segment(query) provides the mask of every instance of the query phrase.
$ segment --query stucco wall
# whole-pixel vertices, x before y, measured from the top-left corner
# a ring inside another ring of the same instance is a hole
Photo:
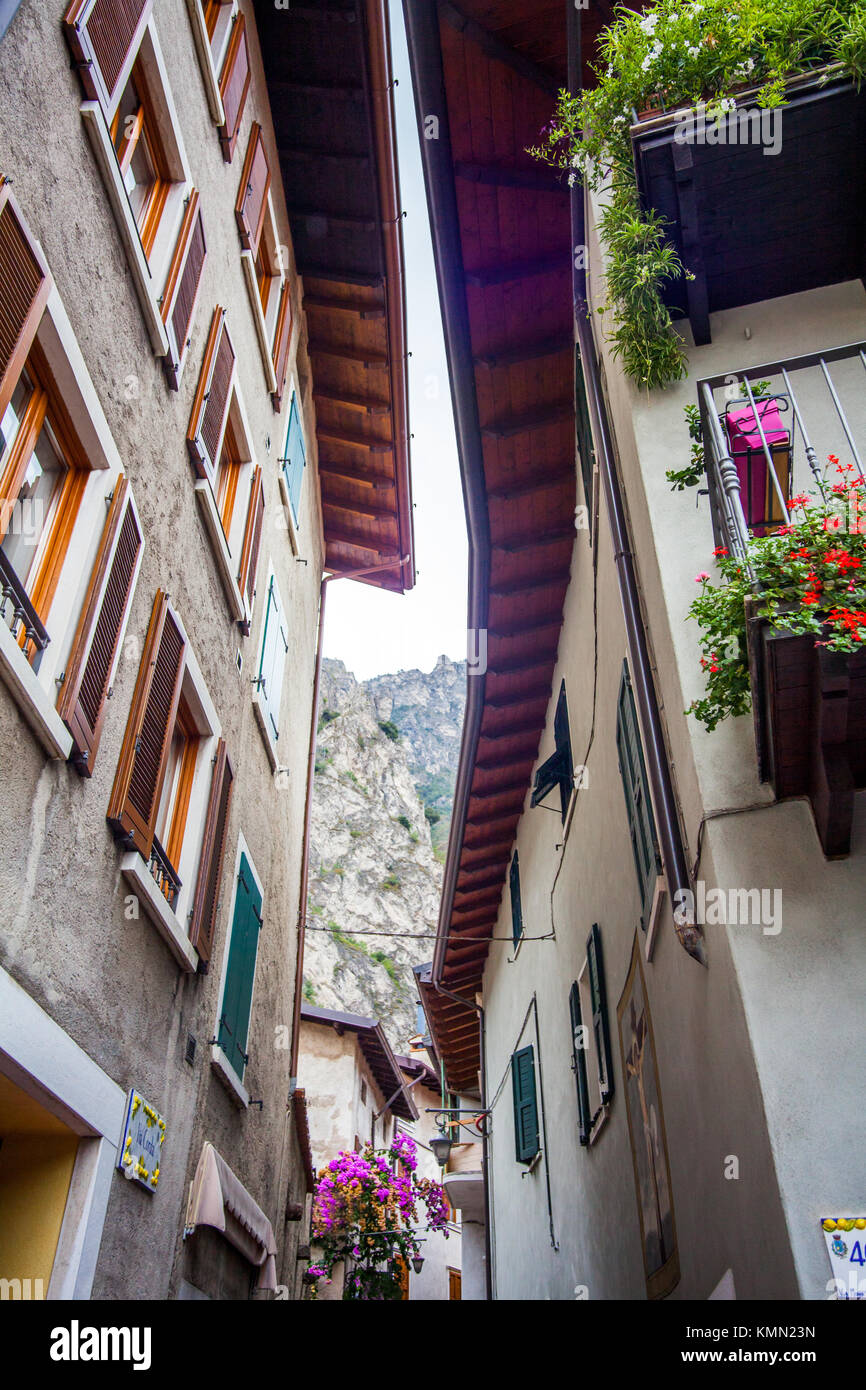
[[[282,1214],[291,1163],[286,1117],[303,809],[322,549],[311,400],[304,400],[308,466],[301,505],[300,565],[290,547],[276,481],[292,389],[286,390],[281,418],[273,412],[240,260],[234,205],[251,122],[262,122],[273,171],[278,166],[251,9],[247,4],[253,77],[234,161],[226,165],[210,117],[185,0],[156,0],[155,19],[195,186],[200,190],[208,255],[180,391],[168,391],[160,362],[153,355],[120,238],[79,110],[82,95],[60,27],[67,0],[25,0],[4,40],[0,73],[0,169],[13,178],[16,197],[48,260],[138,503],[147,541],[124,646],[92,779],[82,779],[68,766],[46,760],[5,688],[0,689],[0,744],[4,752],[3,819],[16,829],[0,850],[0,962],[122,1087],[136,1086],[168,1121],[159,1190],[153,1195],[115,1177],[94,1288],[95,1297],[163,1298],[178,1289],[192,1245],[180,1246],[187,1190],[203,1141],[212,1141],[270,1218],[282,1242]],[[210,974],[184,975],[145,916],[127,919],[120,856],[104,818],[138,669],[138,655],[158,586],[172,594],[221,722],[236,776],[226,844],[222,897]],[[256,457],[263,467],[266,506],[252,634],[244,639],[230,619],[214,555],[195,498],[185,436],[211,316],[217,303],[226,306]],[[214,1037],[237,841],[243,831],[265,890],[245,1084],[263,1110],[239,1111],[210,1069],[208,1040]],[[276,786],[250,699],[265,606],[263,578],[273,560],[286,609],[289,638],[279,761],[290,769],[286,786]],[[279,176],[271,184],[280,239],[291,245]],[[198,1044],[194,1066],[183,1061],[188,1033]],[[214,1266],[212,1292],[219,1293],[220,1276]],[[295,320],[302,322],[296,285]]]
[[[419,1274],[410,1268],[409,1301],[433,1301],[448,1300],[449,1292],[448,1269],[461,1270],[461,1237],[459,1219],[448,1224],[447,1232],[422,1232],[424,1237],[420,1252],[425,1262]],[[442,1171],[429,1146],[429,1141],[438,1134],[434,1113],[427,1113],[441,1107],[441,1097],[439,1093],[419,1084],[413,1087],[411,1094],[419,1111],[419,1118],[416,1122],[399,1121],[397,1127],[412,1136],[416,1143],[418,1164],[415,1177],[441,1183]],[[423,1207],[419,1207],[419,1218],[423,1218]],[[408,1082],[412,1078],[404,1073]]]
[[[855,990],[866,966],[862,921],[864,810],[859,796],[851,858],[837,864],[823,860],[807,802],[771,805],[771,792],[757,780],[751,719],[744,717],[709,735],[681,712],[701,691],[696,624],[685,621],[697,571],[712,568],[712,532],[705,498],[671,493],[664,469],[685,466],[689,447],[681,408],[695,397],[694,378],[858,339],[866,326],[866,297],[860,284],[840,286],[713,316],[713,344],[691,351],[691,379],[647,397],[628,384],[605,348],[604,366],[641,589],[691,864],[702,815],[717,809],[758,804],[768,808],[707,823],[699,874],[710,887],[781,887],[785,921],[779,935],[764,934],[760,926],[706,927],[707,968],[690,959],[676,941],[669,902],[664,903],[651,962],[643,958],[667,1135],[681,1275],[672,1297],[706,1299],[729,1267],[740,1298],[826,1297],[827,1264],[817,1217],[864,1205],[855,1155],[862,1149],[862,1076],[856,1062],[862,1023]],[[553,713],[561,677],[566,681],[574,763],[588,768],[565,846],[559,816],[526,807],[517,832],[525,935],[516,960],[508,944],[493,944],[484,978],[489,1098],[497,1094],[490,1147],[496,1295],[501,1298],[641,1298],[646,1296],[616,1013],[640,912],[616,749],[616,701],[626,640],[603,499],[597,537],[597,678],[594,641],[592,548],[584,530],[577,537],[541,760],[553,750]],[[592,923],[601,927],[616,1090],[607,1120],[590,1148],[579,1146],[568,992],[582,965]],[[516,1047],[534,1045],[542,1115],[542,1162],[530,1173],[515,1161],[509,1058]],[[505,893],[495,935],[510,932],[510,906]],[[598,242],[591,232],[590,265],[600,265]],[[592,281],[594,305],[603,303],[604,285]]]

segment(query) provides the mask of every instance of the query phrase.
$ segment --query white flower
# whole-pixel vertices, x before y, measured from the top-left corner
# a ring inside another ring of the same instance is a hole
[[[568,174],[568,185],[570,188],[573,187],[576,181],[576,176],[573,172]]]
[[[735,99],[731,97],[727,97],[722,99],[720,103],[720,109],[722,112],[726,112],[736,109],[736,103]]]
[[[652,34],[657,23],[658,17],[654,12],[651,12],[639,21],[639,26],[646,35]]]

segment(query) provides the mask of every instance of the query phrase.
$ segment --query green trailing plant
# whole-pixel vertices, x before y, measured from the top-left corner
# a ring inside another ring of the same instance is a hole
[[[383,950],[374,950],[369,952],[371,958],[383,967],[391,979],[393,983],[400,984],[396,963]]]
[[[745,563],[722,547],[714,552],[722,582],[716,583],[706,571],[695,576],[702,589],[689,610],[701,629],[701,665],[706,677],[706,696],[692,702],[689,711],[710,731],[726,718],[747,713],[752,706],[748,655],[746,603],[750,600],[753,614],[778,629],[796,635],[813,635],[816,643],[838,652],[854,652],[866,643],[866,483],[851,477],[854,468],[831,455],[828,462],[838,471],[839,481],[825,487],[823,497],[804,493],[790,499],[788,506],[793,522],[764,537],[750,537]]]
[[[757,105],[774,108],[784,102],[786,81],[799,73],[835,64],[859,82],[866,71],[866,8],[860,0],[738,0],[733,7],[728,0],[663,0],[641,15],[619,4],[615,21],[598,37],[597,83],[576,97],[562,90],[553,116],[531,154],[567,172],[569,183],[580,181],[604,198],[599,230],[606,252],[608,337],[628,376],[646,389],[662,387],[685,375],[686,353],[661,296],[666,282],[689,274],[665,236],[664,222],[656,213],[641,209],[636,183],[630,134],[636,113],[664,105],[667,110],[705,106],[706,119],[719,122],[735,105],[734,92],[745,87],[757,87]]]

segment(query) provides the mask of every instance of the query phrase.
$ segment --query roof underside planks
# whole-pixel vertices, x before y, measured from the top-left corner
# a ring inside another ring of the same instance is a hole
[[[470,621],[488,629],[487,673],[469,678],[469,697],[482,699],[475,733],[467,725],[461,756],[465,788],[452,825],[433,979],[468,1001],[479,991],[511,854],[546,719],[575,533],[574,351],[570,214],[567,180],[525,154],[552,116],[557,91],[566,83],[565,5],[515,0],[447,0],[438,6],[438,24],[424,23],[408,6],[407,23],[419,113],[435,109],[435,84],[444,82],[451,166],[445,170],[437,151],[423,150],[452,378],[465,369],[454,390],[464,480],[468,489],[474,448],[480,461],[484,520],[470,518],[470,545],[484,529],[482,572],[470,584]],[[478,1022],[474,1009],[422,985],[430,1025],[452,1089],[477,1092],[480,1059]],[[589,40],[594,43],[601,15],[595,8]],[[449,247],[459,247],[460,265],[454,270]],[[449,201],[458,226],[447,226]],[[440,187],[450,177],[453,193]]]
[[[303,282],[314,400],[327,570],[338,574],[374,570],[361,581],[398,593],[413,587],[415,578],[409,446],[405,292],[390,47],[385,0],[350,0],[276,8],[271,0],[256,0],[256,13],[297,267]]]

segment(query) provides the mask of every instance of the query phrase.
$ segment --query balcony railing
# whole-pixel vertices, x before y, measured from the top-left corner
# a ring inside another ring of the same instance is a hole
[[[24,586],[5,553],[0,547],[0,615],[18,639],[23,634],[25,648],[32,647],[32,666],[34,671],[38,671],[42,656],[50,641],[49,635],[31,602]]]
[[[698,387],[709,499],[716,544],[727,548],[754,578],[749,559],[749,538],[790,522],[788,498],[808,490],[839,506],[841,527],[866,531],[858,493],[831,492],[842,476],[827,462],[830,454],[854,468],[846,476],[863,481],[866,437],[866,343],[861,342],[703,380]],[[824,853],[832,858],[849,854],[855,791],[866,787],[866,651],[832,652],[809,636],[774,629],[764,617],[748,612],[747,637],[759,777],[771,783],[778,799],[808,796]]]
[[[757,524],[790,523],[787,489],[779,468],[778,447],[767,428],[766,402],[778,401],[779,418],[784,424],[791,459],[794,491],[811,488],[826,496],[833,479],[825,478],[824,469],[829,454],[850,458],[862,480],[866,439],[866,341],[734,372],[701,381],[698,388],[712,520],[716,544],[726,546],[732,555],[745,558],[749,533],[756,525],[756,517],[745,515],[752,499],[744,496],[741,484],[742,458],[738,470],[724,416],[733,403],[751,412],[753,431],[766,468],[767,486],[772,490],[773,520],[765,516]],[[760,381],[769,383],[758,398],[752,384]]]
[[[159,889],[173,911],[175,911],[182,882],[170,862],[165,850],[155,835],[154,835],[149,864],[151,874]]]

